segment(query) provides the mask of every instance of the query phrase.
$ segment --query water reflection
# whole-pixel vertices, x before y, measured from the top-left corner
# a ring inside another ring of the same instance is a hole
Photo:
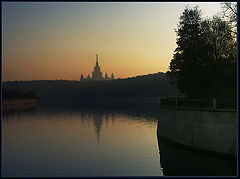
[[[101,129],[103,121],[103,113],[93,113],[93,119],[92,117],[93,121],[93,125],[94,124],[97,137],[98,144],[99,144],[99,140],[101,132]]]
[[[3,113],[3,153],[2,158],[3,164],[2,170],[3,176],[161,176],[162,172],[159,166],[159,155],[156,140],[156,125],[157,119],[153,117],[153,111],[152,107],[148,112],[143,113],[138,111],[136,106],[126,108],[124,105],[105,105],[105,106],[90,104],[91,105],[83,104],[73,101],[58,102],[49,100],[50,101],[40,102],[36,109],[21,111],[16,111],[8,113]]]
[[[236,176],[236,167],[237,163],[236,158],[234,159],[221,157],[207,154],[202,152],[198,152],[184,148],[180,146],[157,135],[160,157],[160,164],[163,171],[163,175],[168,176]],[[157,133],[160,133],[161,127],[160,128],[161,123],[158,121],[158,126]]]
[[[39,101],[37,108],[3,113],[2,130],[3,128],[2,171],[3,176],[160,176],[164,175],[181,176],[192,175],[196,176],[209,175],[236,175],[236,162],[192,151],[186,150],[170,144],[157,137],[156,133],[158,123],[159,117],[172,116],[171,112],[160,113],[157,104],[149,104],[106,102],[99,103],[73,100],[66,100],[62,101],[54,100]]]

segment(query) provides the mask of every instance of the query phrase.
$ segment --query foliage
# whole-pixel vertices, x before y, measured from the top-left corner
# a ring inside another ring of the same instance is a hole
[[[178,25],[178,29],[176,30],[177,36],[177,47],[170,63],[170,71],[167,73],[173,83],[176,83],[180,90],[188,96],[191,97],[234,97],[236,94],[236,71],[237,45],[231,32],[231,28],[228,23],[224,21],[219,17],[215,16],[211,19],[207,19],[203,20],[201,17],[201,11],[196,7],[192,9],[187,7],[180,17],[180,21]]]
[[[231,25],[232,27],[232,29],[235,35],[237,35],[237,2],[224,2],[220,4],[222,5],[223,18],[224,17],[225,17]]]

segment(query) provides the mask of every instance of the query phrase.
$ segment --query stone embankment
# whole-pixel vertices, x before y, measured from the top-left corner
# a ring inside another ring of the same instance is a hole
[[[237,157],[237,112],[231,111],[219,111],[211,110],[213,111],[195,110],[188,110],[164,109],[160,109],[158,126],[157,133],[158,137],[169,141],[186,147],[202,151],[228,156]]]

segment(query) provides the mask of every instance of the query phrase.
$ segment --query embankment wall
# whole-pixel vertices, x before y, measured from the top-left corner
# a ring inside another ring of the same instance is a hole
[[[191,148],[213,153],[226,155],[229,156],[237,156],[237,113],[232,111],[221,111],[201,111],[187,110],[165,109],[160,109],[157,133],[159,137]]]

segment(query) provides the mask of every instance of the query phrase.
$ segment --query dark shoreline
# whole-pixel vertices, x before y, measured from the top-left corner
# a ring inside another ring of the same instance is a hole
[[[2,109],[5,110],[14,109],[29,108],[36,106],[36,105],[38,101],[38,99],[32,98],[28,99],[3,99],[2,102]]]

